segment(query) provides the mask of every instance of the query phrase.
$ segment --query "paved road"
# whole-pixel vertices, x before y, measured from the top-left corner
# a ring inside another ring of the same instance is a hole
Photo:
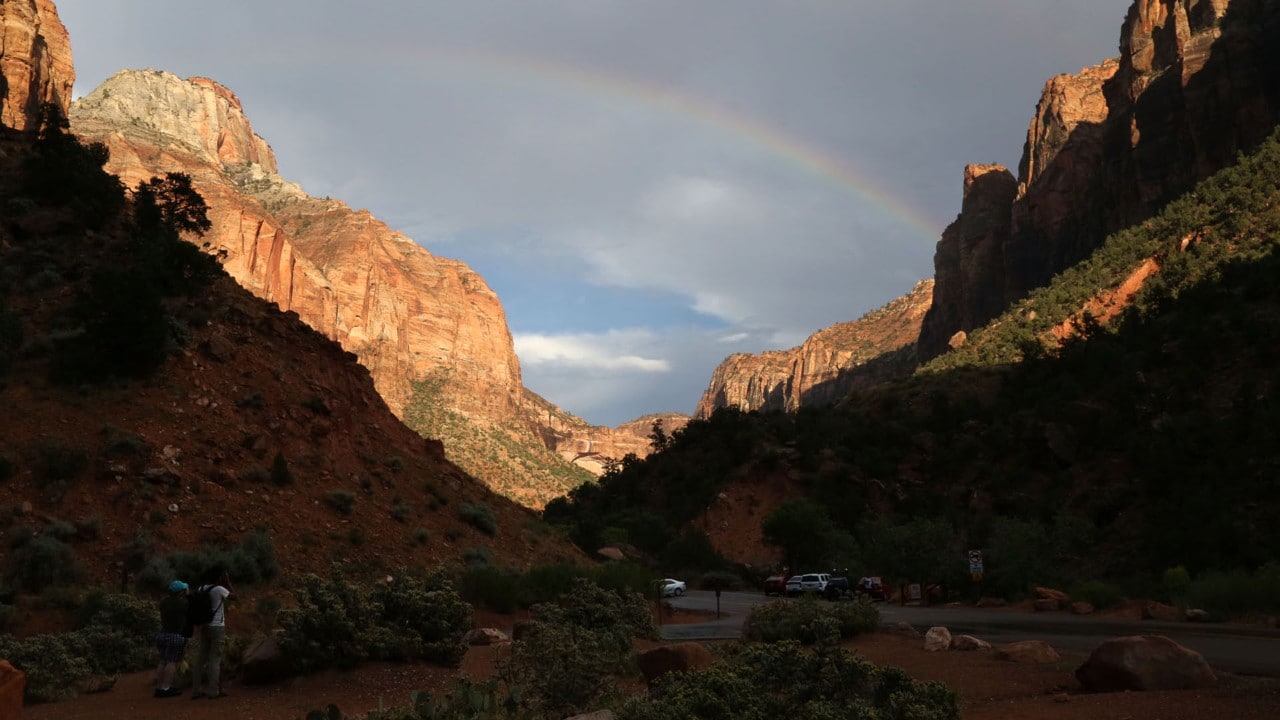
[[[1200,624],[1118,620],[1065,614],[1035,614],[1018,611],[961,607],[904,607],[880,603],[879,607],[883,624],[909,623],[921,631],[936,625],[946,626],[953,634],[972,634],[995,644],[1031,639],[1044,640],[1061,651],[1086,654],[1107,638],[1140,634],[1162,634],[1202,654],[1213,668],[1229,672],[1280,677],[1280,630],[1222,623]],[[754,605],[771,600],[758,593],[725,593],[721,597],[722,619],[703,623],[661,626],[662,638],[669,640],[740,639],[742,623]],[[714,592],[691,591],[687,596],[670,600],[675,607],[704,610],[715,610]]]

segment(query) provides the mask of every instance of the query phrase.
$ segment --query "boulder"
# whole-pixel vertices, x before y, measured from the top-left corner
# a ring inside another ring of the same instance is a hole
[[[950,632],[946,627],[936,626],[929,629],[926,634],[924,640],[924,650],[932,652],[949,650],[952,642],[952,637]]]
[[[252,641],[245,651],[242,666],[242,682],[247,685],[268,684],[281,681],[293,676],[292,666],[282,652],[276,636],[268,636]]]
[[[1145,620],[1154,620],[1172,622],[1180,620],[1183,617],[1178,608],[1161,603],[1152,601],[1144,604],[1142,608],[1142,618]]]
[[[1057,606],[1052,609],[1061,609],[1069,606],[1071,601],[1070,596],[1066,593],[1057,589],[1042,587],[1035,587],[1033,592],[1038,605],[1040,601],[1051,601]]]
[[[969,651],[990,650],[992,646],[988,642],[970,635],[959,635],[952,638],[951,645],[951,650],[962,651]]]
[[[1057,600],[1045,598],[1039,598],[1034,601],[1034,608],[1036,612],[1054,612],[1060,610],[1060,604]]]
[[[638,664],[647,682],[651,684],[657,679],[670,672],[699,670],[709,667],[714,661],[714,657],[704,645],[694,642],[686,642],[656,648],[638,655]]]
[[[1143,691],[1189,689],[1208,687],[1216,684],[1216,676],[1201,655],[1163,636],[1127,636],[1106,641],[1092,652],[1088,659],[1074,673],[1085,690],[1102,692],[1132,690]]]
[[[1189,622],[1206,622],[1209,618],[1208,612],[1202,609],[1190,609],[1190,608],[1185,611],[1185,619]]]
[[[622,561],[626,559],[626,556],[620,548],[608,546],[600,548],[596,551],[599,556],[609,560],[618,561]]]
[[[979,608],[1000,608],[1005,607],[1008,605],[1007,601],[1002,598],[992,597],[983,597],[978,600],[975,606]]]
[[[463,642],[469,646],[483,646],[507,643],[511,643],[511,638],[503,632],[495,628],[479,628],[468,631],[463,637]]]
[[[1094,606],[1090,603],[1082,601],[1079,601],[1071,603],[1070,608],[1071,613],[1077,615],[1089,615],[1095,612]]]
[[[16,668],[7,660],[0,660],[0,720],[22,720],[23,714],[23,704],[26,678],[24,672]]]
[[[885,631],[889,633],[915,639],[922,637],[920,633],[910,623],[904,622],[900,622],[888,627]]]
[[[1023,664],[1044,664],[1058,662],[1061,658],[1052,647],[1043,641],[1031,640],[1004,644],[994,648],[994,658],[1001,660]]]

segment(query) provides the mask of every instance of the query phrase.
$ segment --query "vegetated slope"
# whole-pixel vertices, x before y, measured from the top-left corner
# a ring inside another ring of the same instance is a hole
[[[699,527],[725,557],[745,561],[761,551],[723,533],[716,508],[736,503],[763,483],[782,484],[817,503],[848,538],[827,560],[854,568],[967,583],[964,548],[987,549],[986,590],[1015,593],[1029,581],[1051,582],[1093,576],[1141,581],[1179,564],[1191,569],[1253,569],[1280,556],[1280,416],[1274,370],[1280,360],[1280,255],[1280,140],[1273,136],[1248,158],[1208,179],[1148,222],[1112,236],[1098,251],[973,336],[963,351],[939,359],[909,379],[853,395],[835,409],[763,414],[723,411],[690,425],[663,451],[602,478],[599,489],[580,489],[570,500],[549,505],[547,519],[571,524],[580,543],[632,525],[635,517],[653,513],[675,527]]]
[[[581,556],[528,511],[495,494],[445,458],[439,442],[421,438],[393,416],[354,357],[298,320],[243,290],[208,257],[156,227],[100,168],[106,153],[66,140],[54,150],[33,151],[29,140],[7,138],[0,146],[0,301],[0,462],[0,525],[6,537],[1,562],[10,591],[23,573],[19,540],[42,535],[66,540],[75,556],[60,556],[54,564],[81,567],[92,580],[116,582],[154,557],[209,545],[235,545],[259,529],[272,540],[282,573],[325,572],[332,561],[348,561],[367,573],[407,566],[455,566],[478,557],[517,566]]]

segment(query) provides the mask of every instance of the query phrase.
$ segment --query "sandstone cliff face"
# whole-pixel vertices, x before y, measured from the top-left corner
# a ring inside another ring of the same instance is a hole
[[[226,252],[225,268],[247,289],[291,312],[359,357],[392,410],[402,416],[416,379],[434,377],[444,383],[453,410],[484,421],[505,422],[517,417],[522,389],[520,371],[501,304],[482,279],[461,262],[436,257],[364,211],[355,211],[340,202],[313,198],[278,175],[271,147],[254,133],[236,96],[210,79],[186,80],[158,71],[127,71],[118,74],[75,104],[71,112],[74,131],[84,139],[104,142],[112,152],[107,170],[119,174],[128,185],[171,170],[188,173],[209,205],[213,230],[203,238],[213,250]]]
[[[791,350],[766,352],[758,355],[740,354],[729,357],[714,371],[709,387],[698,404],[694,417],[706,418],[719,407],[734,407],[745,411],[760,410],[795,411],[801,407],[834,403],[851,392],[910,373],[916,364],[915,345],[925,313],[933,302],[934,280],[925,280],[917,284],[909,294],[852,322],[839,324],[815,333],[800,346]]]
[[[919,347],[922,360],[944,353],[955,335],[985,324],[1010,303],[1087,256],[1112,232],[1139,222],[1264,138],[1280,119],[1280,7],[1262,0],[1138,0],[1131,6],[1120,36],[1120,58],[1047,82],[1026,139],[1015,194],[1002,212],[993,198],[971,203],[972,183],[966,172],[966,201],[959,218],[944,234],[935,257],[936,301],[922,328]],[[1008,196],[1007,179],[997,192]]]
[[[21,131],[38,129],[40,106],[52,102],[66,113],[70,102],[75,77],[68,34],[59,17],[52,0],[5,0],[0,5],[0,83],[0,124]]]

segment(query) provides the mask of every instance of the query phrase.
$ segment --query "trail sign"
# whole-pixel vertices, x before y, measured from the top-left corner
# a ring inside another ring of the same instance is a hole
[[[968,552],[969,568],[971,575],[975,576],[975,580],[980,579],[984,571],[983,559],[981,550],[971,550]]]

